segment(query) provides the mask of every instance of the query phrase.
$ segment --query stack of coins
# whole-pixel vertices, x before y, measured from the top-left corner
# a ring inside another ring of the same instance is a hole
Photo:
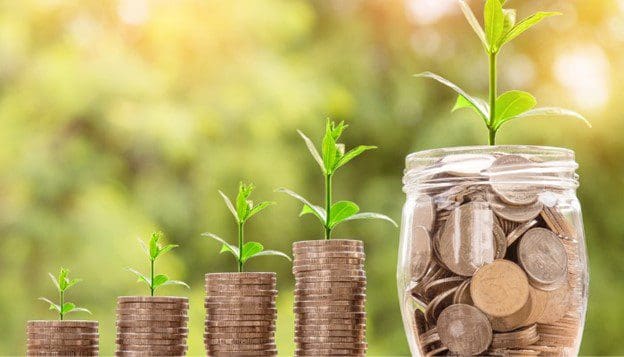
[[[57,356],[61,355],[86,356],[97,356],[99,353],[99,342],[98,321],[79,321],[66,320],[62,321],[28,321],[27,326],[27,356]]]
[[[188,297],[155,297],[129,296],[118,298],[117,311],[117,356],[151,355],[166,356],[184,356],[187,350],[187,342],[188,330],[187,326],[188,318]]]
[[[361,356],[365,355],[367,347],[365,336],[366,330],[366,314],[365,310],[366,292],[366,277],[364,269],[365,256],[363,242],[353,240],[318,240],[296,242],[293,246],[294,257],[293,270],[296,282],[295,289],[295,339],[297,356],[317,356],[338,355]]]
[[[409,293],[416,308],[412,324],[423,355],[454,354],[522,355],[553,354],[575,354],[578,348],[586,290],[585,269],[579,235],[565,212],[574,212],[569,193],[556,187],[549,187],[546,182],[536,182],[535,174],[547,169],[546,164],[521,156],[500,153],[492,155],[463,155],[458,162],[443,159],[432,168],[435,173],[431,181],[453,183],[446,186],[434,185],[420,191],[414,201],[409,252],[409,265],[405,269],[410,275]]]
[[[277,356],[277,349],[274,338],[277,313],[275,302],[277,294],[275,273],[261,272],[259,273],[218,273],[206,274],[205,279],[206,296],[205,301],[206,315],[204,339],[207,355],[212,356]]]

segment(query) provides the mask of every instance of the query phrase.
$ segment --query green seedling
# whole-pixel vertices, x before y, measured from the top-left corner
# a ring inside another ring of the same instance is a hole
[[[65,301],[65,292],[70,288],[83,280],[81,279],[71,279],[68,277],[69,269],[61,268],[57,279],[51,272],[49,275],[59,294],[59,305],[44,297],[40,297],[39,299],[49,304],[49,309],[58,312],[60,320],[64,320],[64,316],[68,313],[73,312],[85,312],[91,314],[89,310],[85,308],[78,307],[73,303]]]
[[[250,259],[254,257],[271,255],[284,257],[290,261],[290,257],[284,253],[273,250],[264,250],[263,245],[257,242],[245,242],[244,235],[244,228],[245,224],[249,219],[275,203],[273,202],[262,202],[256,205],[252,201],[248,199],[254,189],[253,184],[245,184],[241,182],[239,186],[238,194],[236,198],[236,205],[234,205],[230,199],[223,192],[219,191],[226,205],[236,220],[238,236],[238,245],[236,246],[230,244],[218,236],[212,233],[204,233],[201,235],[215,240],[222,244],[220,253],[229,252],[236,258],[237,264],[238,272],[243,272],[245,263]]]
[[[322,145],[321,155],[317,150],[312,140],[298,130],[312,156],[318,164],[324,177],[325,185],[325,208],[314,205],[300,195],[288,189],[280,188],[276,191],[288,194],[301,202],[303,206],[300,216],[312,214],[320,221],[324,228],[325,239],[330,239],[333,229],[339,224],[346,221],[366,219],[380,219],[388,221],[397,226],[396,222],[390,218],[382,214],[370,212],[359,212],[359,206],[352,201],[342,201],[332,202],[333,192],[332,179],[337,170],[364,152],[377,148],[373,146],[360,145],[345,153],[345,145],[337,141],[348,126],[341,122],[337,124],[328,119]]]
[[[495,145],[497,132],[501,125],[513,119],[530,118],[548,116],[565,116],[581,120],[591,127],[589,121],[580,114],[571,110],[555,107],[535,108],[537,102],[533,95],[527,92],[518,90],[511,90],[501,94],[497,95],[497,56],[502,47],[544,19],[552,16],[561,15],[557,12],[538,12],[516,23],[516,10],[503,8],[505,0],[486,0],[484,11],[484,30],[481,26],[465,0],[458,0],[461,8],[468,22],[479,38],[489,60],[489,96],[487,101],[475,96],[470,95],[454,83],[436,74],[429,72],[420,73],[415,76],[434,79],[455,91],[459,95],[452,111],[465,108],[472,109],[484,122],[489,132],[488,141],[490,145]]]
[[[133,268],[128,267],[125,269],[139,277],[137,281],[147,284],[150,290],[150,295],[154,297],[155,290],[161,286],[174,285],[179,285],[190,288],[185,282],[177,280],[171,280],[166,274],[159,274],[155,275],[155,262],[157,258],[175,248],[179,245],[169,244],[164,246],[164,247],[159,244],[159,240],[163,238],[163,232],[156,232],[151,235],[148,247],[142,240],[138,239],[142,248],[150,260],[150,274],[149,278]]]

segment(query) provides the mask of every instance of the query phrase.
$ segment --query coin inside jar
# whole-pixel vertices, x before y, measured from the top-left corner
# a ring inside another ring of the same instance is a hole
[[[527,277],[523,270],[519,266],[508,260],[499,259],[478,269],[473,276],[470,286],[471,297],[476,307],[491,316],[498,317],[510,316],[525,306],[529,297],[529,285]]]
[[[526,232],[522,237],[518,246],[518,260],[520,264],[526,272],[532,284],[539,288],[547,290],[551,290],[559,286],[561,282],[565,279],[567,270],[567,257],[565,247],[556,234],[547,229],[541,228],[533,228]]]
[[[410,253],[411,279],[414,280],[420,280],[426,272],[430,262],[432,253],[430,236],[427,230],[420,226],[414,226],[412,236]]]
[[[452,352],[462,355],[475,355],[484,352],[489,346],[492,340],[492,331],[490,323],[485,315],[475,307],[464,304],[454,304],[444,309],[440,314],[437,321],[437,332],[442,343]]]
[[[528,205],[534,203],[538,198],[539,190],[532,185],[520,182],[514,184],[514,181],[518,181],[530,179],[523,171],[536,163],[520,155],[503,155],[496,159],[488,170],[492,190],[497,193],[501,200],[512,205]]]
[[[433,199],[429,196],[421,196],[415,201],[415,205],[413,213],[413,218],[412,225],[415,229],[421,227],[425,229],[430,232],[433,228],[433,223],[434,225],[436,215],[435,206]]]

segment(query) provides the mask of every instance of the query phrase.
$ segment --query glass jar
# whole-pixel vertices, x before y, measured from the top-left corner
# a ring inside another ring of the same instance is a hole
[[[403,210],[397,275],[401,312],[412,355],[416,356],[485,354],[490,355],[577,355],[582,335],[587,301],[588,281],[587,262],[580,205],[575,193],[578,186],[577,165],[572,151],[560,148],[527,146],[478,146],[428,150],[407,156],[403,190],[408,195]]]

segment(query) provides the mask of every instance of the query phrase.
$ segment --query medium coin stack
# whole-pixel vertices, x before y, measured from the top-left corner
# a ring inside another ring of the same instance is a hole
[[[366,328],[366,314],[365,310],[366,294],[366,277],[364,269],[365,256],[363,242],[354,240],[319,240],[315,241],[301,241],[293,244],[294,259],[293,270],[296,282],[295,289],[295,339],[296,347],[295,356],[326,356],[331,355],[364,356],[368,347],[365,338]]]
[[[277,356],[277,349],[274,338],[277,313],[275,301],[277,296],[276,279],[276,274],[271,272],[251,273],[218,273],[206,274],[205,279],[206,296],[205,300],[206,316],[204,338],[207,356]]]
[[[187,350],[188,320],[188,297],[157,297],[129,296],[127,297],[118,297],[117,310],[117,356],[184,356]]]
[[[412,223],[412,242],[410,255],[411,293],[415,308],[413,327],[418,334],[422,355],[429,356],[444,354],[531,355],[548,354],[563,355],[575,353],[583,315],[580,305],[572,303],[583,299],[582,265],[577,231],[563,213],[569,200],[563,190],[535,182],[535,174],[546,167],[521,155],[501,154],[492,155],[467,154],[455,159],[442,159],[436,166],[432,182],[453,183],[447,186],[431,185],[416,197]]]
[[[98,356],[99,352],[99,342],[98,321],[79,321],[65,320],[63,321],[28,321],[27,326],[27,356]]]

